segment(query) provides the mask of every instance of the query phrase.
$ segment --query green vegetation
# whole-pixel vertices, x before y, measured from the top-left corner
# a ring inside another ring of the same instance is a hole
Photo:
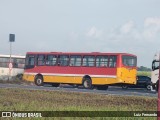
[[[1,95],[0,104],[0,111],[156,111],[157,109],[157,98],[147,97],[125,96],[124,96],[102,95],[90,93],[78,93],[70,92],[39,90],[33,90],[17,89],[13,89],[9,88],[11,89],[0,89],[0,97]],[[72,119],[72,120],[76,119],[81,120],[93,120],[91,119],[98,120],[130,120],[149,120],[151,119],[154,120],[158,118],[154,117],[75,117],[56,117],[52,118],[46,117],[48,118],[42,118],[40,119],[61,120],[68,120]],[[22,84],[33,84],[32,82],[22,81],[24,80],[15,79],[17,80],[7,81],[0,81],[0,83]],[[137,74],[138,75],[152,76],[150,71],[138,71]],[[39,120],[39,118],[26,118],[26,120],[31,119],[29,120],[35,119]]]
[[[151,71],[151,68],[143,67],[145,66],[140,66],[139,68],[138,66],[138,71]]]
[[[138,69],[137,75],[142,75],[146,76],[151,77],[151,69],[143,66],[142,66],[138,67],[137,71]]]
[[[146,76],[151,77],[151,72],[149,71],[139,71],[138,70],[137,75],[142,75]]]
[[[56,91],[34,90],[14,89],[9,88],[11,89],[0,89],[0,93],[1,97],[0,102],[0,111],[156,111],[157,109],[157,98],[147,97],[125,96],[102,95],[91,93],[80,93]],[[115,117],[112,117],[114,118],[109,118],[111,119],[117,120],[122,119],[122,120],[126,118],[124,117],[119,118]],[[105,120],[109,119],[107,118],[99,118],[95,117],[97,118],[91,118],[96,120],[98,119],[101,120],[107,119]],[[57,117],[59,118],[54,118],[57,119],[66,119],[68,120],[70,118]],[[92,119],[90,118],[77,118],[78,119]],[[130,119],[137,119],[137,117],[132,118],[130,117]],[[151,117],[153,118],[151,119],[157,119],[155,118]],[[71,118],[74,120],[75,118]]]
[[[13,78],[15,79],[7,80],[0,80],[0,84],[1,83],[7,84],[5,83],[10,84],[22,84],[33,85],[35,83],[27,81],[18,79]]]
[[[77,93],[71,92],[53,91],[33,90],[13,89],[0,89],[1,96],[3,96],[0,100],[0,110],[17,110],[15,111],[21,110],[19,111],[28,110],[26,111],[33,110],[37,110],[41,111],[48,110],[46,111],[59,110],[117,110],[128,110],[126,111],[141,110],[145,111],[147,110],[149,111],[156,110],[156,99],[154,98],[127,96],[129,97],[123,96],[117,96],[107,95],[107,96],[95,94],[87,93]]]

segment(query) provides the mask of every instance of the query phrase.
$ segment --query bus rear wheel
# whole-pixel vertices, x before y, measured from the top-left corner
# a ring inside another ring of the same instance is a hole
[[[128,89],[128,86],[126,85],[122,85],[122,89]]]
[[[35,84],[38,86],[43,86],[43,80],[42,76],[37,76],[35,80]]]
[[[92,87],[92,82],[90,78],[84,78],[83,83],[82,83],[84,88],[88,89],[92,89],[93,85]]]

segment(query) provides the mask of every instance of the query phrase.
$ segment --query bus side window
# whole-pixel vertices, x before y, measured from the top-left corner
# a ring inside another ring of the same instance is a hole
[[[45,65],[45,56],[43,55],[38,55],[37,61],[37,65],[42,66],[40,65]]]
[[[69,62],[69,56],[67,55],[61,55],[59,56],[58,65],[61,66],[68,66]]]
[[[115,67],[116,67],[116,63],[117,59],[116,56],[110,56],[109,61],[109,67],[112,67],[110,68]]]
[[[25,60],[26,59],[20,58],[16,58],[17,62],[17,67],[20,68],[24,68]]]
[[[53,55],[48,55],[46,59],[46,65],[48,65],[55,66],[57,62],[57,56]]]
[[[18,63],[16,58],[14,58],[13,63],[13,68],[18,68]]]
[[[33,55],[27,55],[26,58],[25,68],[33,68],[35,64],[35,56]]]
[[[83,59],[83,66],[88,66],[92,67],[95,66],[95,56],[84,56]]]
[[[81,66],[81,56],[79,55],[75,56],[77,55],[72,55],[74,56],[70,56],[70,66]]]
[[[6,67],[7,68],[8,67],[9,59],[11,58],[5,57],[1,57],[0,60],[0,67]]]
[[[107,67],[108,65],[108,56],[97,56],[96,59],[96,67]]]

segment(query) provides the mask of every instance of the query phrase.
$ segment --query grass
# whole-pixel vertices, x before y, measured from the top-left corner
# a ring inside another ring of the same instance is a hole
[[[102,95],[90,93],[77,93],[71,92],[53,91],[35,90],[13,89],[6,89],[2,88],[4,89],[0,89],[0,93],[1,97],[0,102],[0,111],[156,111],[157,109],[157,98],[147,97],[125,96]],[[124,119],[124,117],[120,118],[115,117],[111,118],[110,116],[110,119]],[[101,120],[106,119],[108,119],[103,117],[101,118],[92,118]],[[70,118],[57,117],[59,118],[54,118],[57,119],[68,119]],[[83,118],[76,118],[79,119],[91,119],[89,118],[85,118],[81,117]],[[133,118],[129,118],[132,119],[136,119],[137,117]],[[146,118],[141,118],[144,119],[148,119]],[[154,119],[156,118],[151,118]]]
[[[2,88],[4,89],[0,89],[0,97],[1,95],[0,104],[0,111],[119,111],[117,112],[124,111],[157,111],[157,98],[148,97],[126,96],[101,95],[97,94],[89,93],[82,93],[66,92],[58,91],[36,90],[30,90],[18,89],[12,88],[6,89]],[[61,120],[68,120],[72,119],[72,120],[76,119],[81,120],[93,120],[91,119],[98,120],[122,120],[126,119],[127,120],[148,120],[152,119],[153,120],[158,118],[154,117],[56,117],[52,118],[48,117],[46,118],[42,118],[40,119]],[[32,84],[34,83],[30,82],[19,80],[14,80],[10,81],[0,81],[1,83],[22,84]],[[151,72],[140,72],[138,71],[137,75],[145,75],[150,77],[151,76]],[[39,118],[23,118],[27,120],[30,119],[30,120],[35,119],[39,120]],[[16,120],[19,118],[15,118]]]
[[[0,83],[3,84],[3,83],[6,84],[6,83],[9,84],[20,84],[33,85],[35,83],[32,82],[19,79],[12,79],[10,80],[0,80]]]
[[[146,76],[151,77],[151,72],[149,71],[139,71],[138,70],[137,75],[142,75]]]
[[[156,100],[155,98],[137,97],[133,97],[113,96],[109,95],[107,96],[94,94],[84,93],[61,92],[57,91],[51,92],[53,91],[37,91],[33,90],[13,89],[1,89],[0,91],[1,95],[5,96],[5,99],[1,98],[0,101],[0,110],[17,110],[15,111],[22,110],[20,111],[27,110],[27,111],[34,110],[32,111],[37,110],[43,111],[44,110],[50,111],[57,110],[108,110],[125,110],[129,111],[138,110],[145,110],[150,111],[155,110],[156,106]]]

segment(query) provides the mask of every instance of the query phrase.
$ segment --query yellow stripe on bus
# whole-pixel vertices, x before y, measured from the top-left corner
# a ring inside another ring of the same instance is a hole
[[[69,83],[78,84],[82,84],[82,81],[83,77],[78,77],[72,76],[74,77],[70,76],[69,77],[61,76],[43,76],[44,82],[55,83]],[[92,78],[92,84],[98,85],[109,84],[122,83],[133,84],[135,81],[133,78],[129,80],[126,79],[126,80],[123,79],[119,77],[120,78],[101,78],[95,77],[97,78],[92,77],[91,80]],[[35,77],[35,75],[24,75],[24,79],[26,79],[28,81],[34,81]]]

